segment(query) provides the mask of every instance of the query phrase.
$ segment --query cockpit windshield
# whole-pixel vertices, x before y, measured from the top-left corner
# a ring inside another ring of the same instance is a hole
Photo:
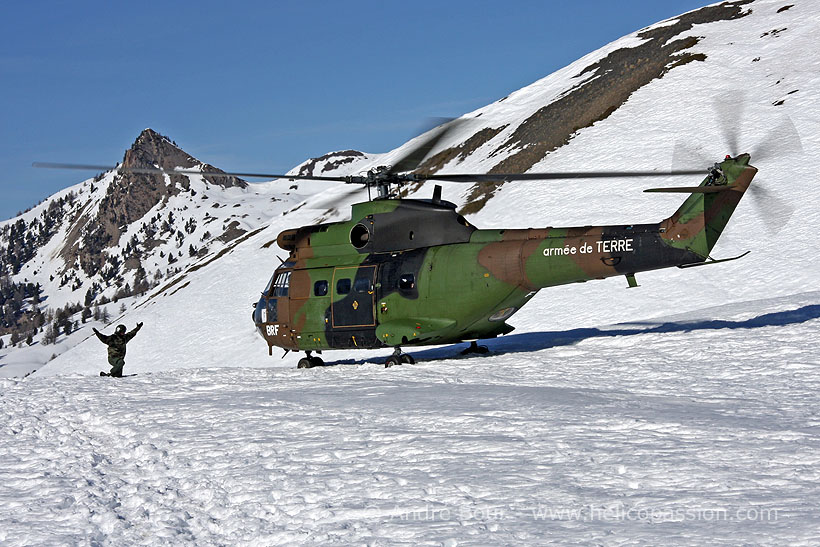
[[[272,280],[272,287],[269,287],[269,295],[273,297],[279,297],[288,296],[289,292],[289,282],[291,271],[277,272]]]

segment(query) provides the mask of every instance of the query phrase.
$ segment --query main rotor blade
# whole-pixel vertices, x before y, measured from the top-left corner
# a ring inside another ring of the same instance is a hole
[[[45,162],[33,162],[31,167],[38,168],[61,169],[83,170],[106,171],[117,170],[119,166],[82,164]]]
[[[702,151],[696,150],[686,143],[681,140],[676,140],[673,150],[671,170],[674,171],[685,166],[694,165],[710,165],[714,163],[714,158],[710,158]]]
[[[311,209],[334,209],[338,208],[340,204],[347,202],[349,198],[358,193],[362,193],[368,190],[366,186],[355,186],[351,188],[345,187],[344,191],[331,193],[330,195],[326,196],[320,195],[310,206]]]
[[[419,143],[397,160],[393,166],[389,169],[388,173],[399,173],[413,171],[419,166],[433,148],[449,133],[458,126],[462,125],[463,121],[456,119],[439,118],[440,125],[424,140]]]
[[[259,173],[251,173],[207,171],[192,169],[178,169],[170,170],[159,168],[130,168],[119,165],[115,166],[43,162],[35,162],[31,165],[36,168],[65,169],[103,171],[116,171],[122,173],[147,174],[168,174],[199,175],[215,177],[230,177],[276,179],[333,181],[340,182],[348,182],[348,177],[330,177]]]
[[[419,179],[430,180],[435,180],[460,183],[517,181],[538,180],[585,179],[610,178],[655,177],[705,175],[707,173],[703,168],[696,170],[680,170],[663,172],[659,171],[602,171],[580,172],[556,172],[512,174],[450,174],[416,175]]]

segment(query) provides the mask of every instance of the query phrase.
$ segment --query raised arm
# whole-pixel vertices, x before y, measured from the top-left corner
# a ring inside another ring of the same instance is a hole
[[[135,328],[131,331],[127,333],[125,338],[126,342],[131,340],[137,333],[142,328],[143,324],[142,322],[139,322]]]
[[[95,328],[93,328],[93,330],[94,334],[98,337],[100,341],[107,345],[108,345],[110,338],[110,336],[105,335],[101,333]]]

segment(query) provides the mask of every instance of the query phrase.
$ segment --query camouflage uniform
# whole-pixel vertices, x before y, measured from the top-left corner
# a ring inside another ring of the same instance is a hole
[[[95,327],[94,332],[101,342],[108,346],[108,361],[111,366],[110,376],[117,377],[121,377],[125,363],[124,358],[126,354],[126,345],[137,333],[141,329],[143,324],[140,322],[137,327],[129,332],[126,332],[126,328],[122,325],[118,326],[114,334],[110,335],[101,334]]]

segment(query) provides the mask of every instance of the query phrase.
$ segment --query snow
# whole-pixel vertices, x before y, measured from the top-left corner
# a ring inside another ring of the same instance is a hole
[[[820,8],[816,3],[793,0],[791,9],[776,13],[786,2],[755,1],[750,17],[696,27],[687,33],[704,37],[694,50],[707,53],[706,62],[692,62],[641,89],[607,119],[579,132],[532,169],[669,169],[679,139],[702,158],[704,169],[727,153],[713,99],[736,93],[740,151],[749,151],[760,172],[754,182],[783,199],[796,211],[784,228],[771,232],[749,196],[744,198],[715,249],[715,259],[753,252],[741,260],[699,268],[664,270],[637,275],[640,288],[626,290],[626,281],[619,278],[543,290],[511,320],[516,332],[488,343],[492,353],[481,357],[460,357],[461,345],[411,351],[420,364],[382,368],[389,351],[328,351],[322,358],[338,366],[297,371],[298,354],[268,356],[265,343],[254,332],[250,307],[285,253],[269,243],[284,229],[349,215],[350,196],[332,184],[300,182],[282,202],[270,202],[292,184],[278,181],[253,186],[231,198],[215,192],[211,199],[232,206],[254,204],[246,228],[262,230],[224,248],[225,254],[201,269],[182,272],[174,285],[129,301],[128,311],[108,326],[90,323],[50,348],[0,349],[0,373],[27,371],[41,357],[26,352],[54,352],[59,355],[30,377],[0,379],[0,543],[19,544],[814,544],[820,542],[820,265],[815,261],[813,227],[819,224],[820,60],[814,51]],[[480,228],[655,222],[671,214],[683,197],[642,194],[643,187],[685,184],[682,179],[505,185],[481,212],[468,219]],[[485,171],[506,157],[489,155],[530,114],[577,83],[571,78],[610,49],[637,43],[633,34],[467,117],[476,118],[438,146],[458,144],[483,127],[511,126],[458,165],[447,165],[447,172]],[[125,372],[138,374],[122,380],[100,378],[106,351],[89,330],[146,322],[129,346]],[[796,126],[803,150],[773,129],[788,117]],[[356,163],[357,173],[402,155],[402,148]],[[445,199],[462,203],[467,185],[443,184]],[[432,185],[422,186],[417,197],[431,197]],[[788,28],[777,36],[760,36],[773,28]]]
[[[646,324],[514,334],[491,343],[493,357],[464,358],[452,347],[417,352],[424,364],[388,369],[371,362],[313,369],[205,368],[145,373],[116,381],[77,374],[2,380],[0,459],[0,543],[59,543],[284,544],[288,543],[391,544],[607,543],[811,543],[817,540],[820,449],[820,375],[814,342],[820,321],[820,291],[791,297],[718,307]]]

